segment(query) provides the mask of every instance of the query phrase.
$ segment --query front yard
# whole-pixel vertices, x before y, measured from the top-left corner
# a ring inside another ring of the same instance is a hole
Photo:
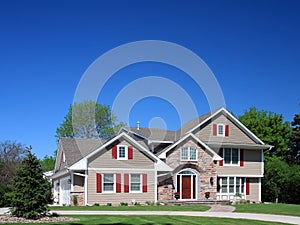
[[[272,214],[285,215],[296,216],[300,216],[300,205],[290,204],[277,204],[273,203],[271,204],[242,204],[234,205],[235,209],[236,208],[234,212],[238,212],[255,213]]]

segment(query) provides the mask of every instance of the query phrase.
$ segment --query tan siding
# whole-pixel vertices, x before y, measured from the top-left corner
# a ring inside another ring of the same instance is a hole
[[[80,192],[84,191],[84,180],[85,178],[81,176],[74,175],[73,191],[76,192]]]
[[[258,176],[262,176],[263,172],[262,169],[263,169],[261,159],[262,156],[261,153],[262,150],[244,150],[244,166],[242,167],[238,165],[239,166],[226,166],[225,164],[222,166],[217,166],[218,175],[224,175],[228,176],[233,175],[245,175]]]
[[[259,178],[251,178],[249,179],[250,183],[250,195],[246,195],[246,199],[249,200],[251,201],[249,202],[259,202]]]
[[[129,171],[123,171],[121,170],[117,171],[113,170],[109,171],[109,170],[104,173],[121,173],[121,193],[96,193],[96,171],[92,170],[89,170],[88,179],[88,203],[91,204],[98,203],[101,205],[106,205],[107,203],[111,203],[114,205],[118,205],[122,202],[126,202],[131,205],[132,198],[144,205],[146,201],[155,201],[155,170],[147,171],[143,171],[143,168],[138,171],[131,172]],[[147,173],[147,180],[148,188],[147,192],[143,193],[124,193],[124,174],[127,173],[137,173],[137,172],[142,174]]]
[[[220,115],[220,116],[209,123],[201,129],[196,131],[196,136],[197,136],[202,140],[206,142],[208,141],[211,142],[217,142],[238,143],[251,144],[256,143],[251,139],[234,124],[223,115]],[[219,124],[217,123],[221,123],[225,125],[229,125],[229,136],[227,137],[223,137],[213,136],[213,133],[212,124]]]
[[[113,159],[112,156],[112,146],[108,146],[110,147],[103,151],[90,158],[89,163],[89,168],[145,168],[152,169],[154,168],[154,164],[152,160],[147,156],[139,151],[136,147],[137,146],[133,146],[133,159],[127,160],[121,160]],[[122,141],[118,145],[123,145],[130,146],[131,144],[124,140],[120,140]]]

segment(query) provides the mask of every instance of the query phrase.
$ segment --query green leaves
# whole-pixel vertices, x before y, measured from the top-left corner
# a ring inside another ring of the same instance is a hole
[[[122,123],[118,123],[117,118],[113,115],[109,106],[105,106],[93,101],[85,101],[81,103],[75,103],[71,106],[70,106],[68,114],[64,117],[64,122],[57,128],[55,137],[56,137],[58,141],[61,137],[80,138],[93,138],[108,139],[115,135],[120,128],[125,125]]]

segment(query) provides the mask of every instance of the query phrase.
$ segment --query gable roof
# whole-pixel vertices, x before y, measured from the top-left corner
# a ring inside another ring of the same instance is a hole
[[[143,153],[151,159],[155,164],[157,170],[162,171],[172,171],[172,169],[164,163],[156,156],[138,142],[134,140],[134,139],[124,132],[122,132],[116,136],[103,144],[89,153],[81,159],[74,164],[69,167],[69,169],[85,169],[87,159],[88,159],[93,156],[102,151],[107,147],[112,144],[116,141],[121,138],[125,139],[132,144],[138,147],[137,149]]]
[[[194,131],[202,125],[206,123],[207,121],[211,120],[221,114],[222,114],[228,118],[230,120],[240,129],[253,140],[256,144],[265,145],[265,143],[261,140],[244,125],[229,112],[224,108],[220,108],[212,113],[211,115],[207,117],[203,120],[197,125],[190,129],[188,132],[192,132]]]
[[[213,160],[222,160],[223,158],[219,156],[219,155],[203,142],[192,133],[189,133],[187,134],[179,140],[175,142],[175,143],[171,145],[161,152],[159,153],[158,157],[162,159],[164,159],[166,158],[166,154],[175,147],[185,140],[190,137],[196,141],[196,142],[200,144],[207,150],[208,150],[209,154],[211,154],[213,158]]]

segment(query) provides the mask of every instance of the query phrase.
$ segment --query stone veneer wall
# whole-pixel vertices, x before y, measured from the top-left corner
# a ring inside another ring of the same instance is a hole
[[[73,207],[74,205],[73,200],[75,195],[76,197],[77,195],[77,200],[78,204],[76,205],[80,206],[84,206],[85,205],[84,196],[84,192],[71,192],[71,201],[70,203]]]
[[[174,183],[175,186],[176,174],[182,170],[190,168],[198,172],[198,177],[198,182],[197,180],[198,191],[197,195],[199,200],[205,200],[205,192],[210,192],[210,199],[216,199],[217,187],[217,172],[216,168],[217,168],[216,162],[213,162],[212,155],[208,154],[206,150],[200,146],[191,139],[189,139],[177,146],[175,149],[168,152],[166,160],[166,164],[170,166],[170,167],[174,169],[172,174]],[[181,148],[184,147],[189,147],[187,146],[193,147],[197,149],[197,153],[198,161],[181,161],[180,156]],[[158,188],[158,193],[163,192],[161,193],[168,192],[168,194],[163,196],[170,196],[170,190],[162,191],[161,187]],[[211,185],[210,181],[211,177],[213,180],[213,184]],[[158,196],[159,201],[160,200],[160,196]],[[173,195],[172,198],[173,200]]]

